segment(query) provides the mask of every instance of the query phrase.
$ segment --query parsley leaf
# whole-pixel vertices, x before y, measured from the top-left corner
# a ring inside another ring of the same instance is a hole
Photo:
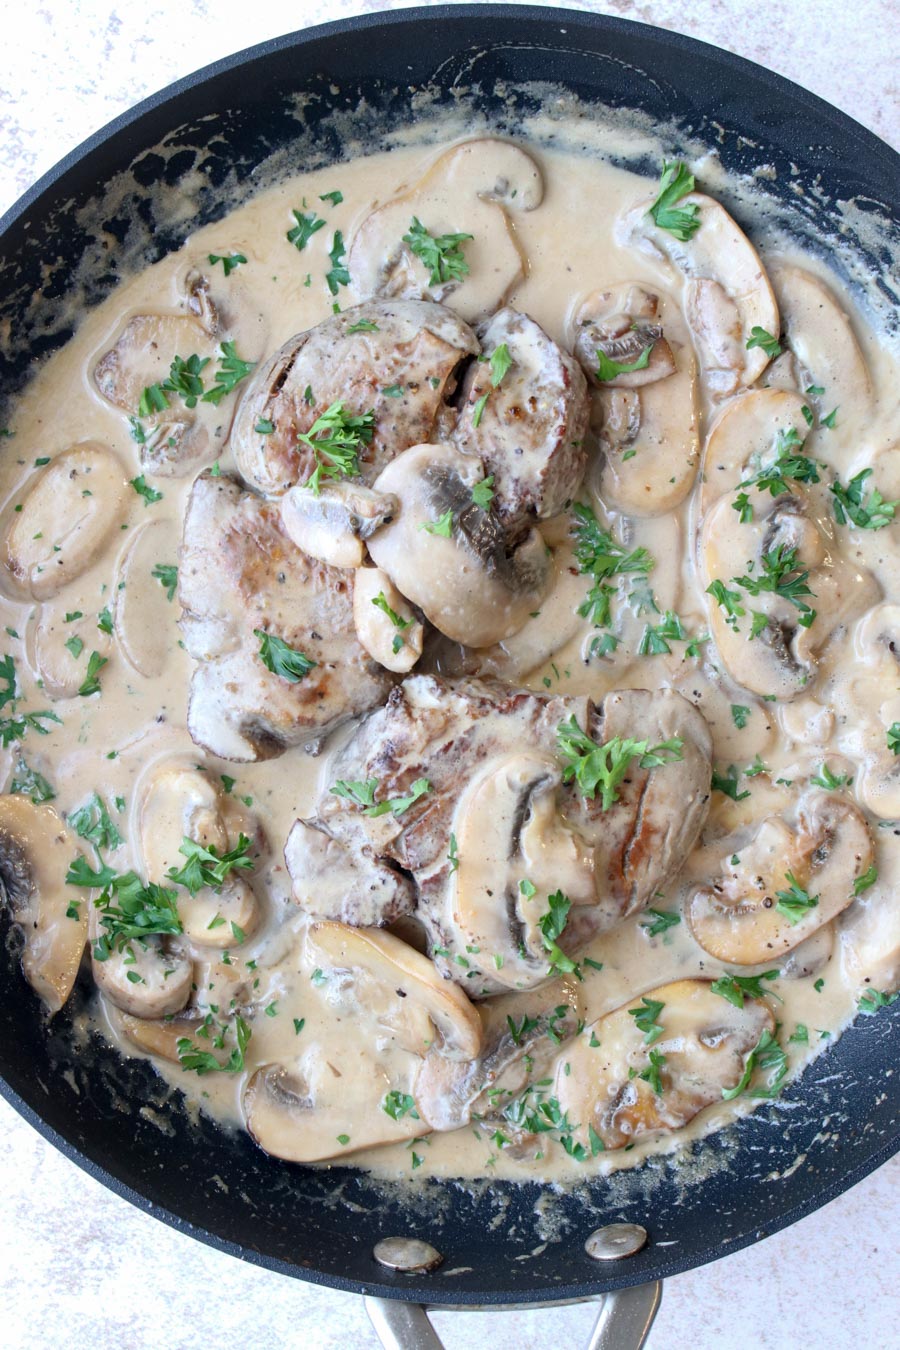
[[[667,609],[660,624],[646,626],[638,647],[638,655],[671,653],[670,641],[687,641],[687,634],[678,615]]]
[[[178,577],[178,569],[176,565],[156,564],[151,571],[151,576],[158,581],[166,591],[168,601],[172,601],[176,592]]]
[[[447,538],[451,537],[453,521],[453,508],[448,508],[440,517],[433,521],[421,523],[420,528],[430,534]]]
[[[762,327],[756,325],[751,328],[751,337],[746,343],[746,350],[761,348],[770,359],[774,359],[781,354],[782,348],[778,337],[774,336]]]
[[[725,974],[711,984],[711,992],[721,996],[738,1008],[743,1008],[745,998],[761,999],[767,992],[777,998],[772,990],[764,990],[761,981],[770,981],[778,978],[780,971],[771,970],[755,976],[745,976]]]
[[[721,792],[735,802],[739,802],[747,798],[751,795],[748,789],[738,794],[739,771],[733,764],[728,767],[727,772],[723,774],[714,769],[711,778],[711,786],[712,790]]]
[[[343,402],[335,401],[314,422],[307,433],[301,434],[298,439],[314,451],[316,467],[305,484],[318,496],[322,479],[335,479],[354,476],[359,473],[359,452],[362,447],[371,443],[374,435],[375,409],[355,416],[345,412]]]
[[[471,491],[472,502],[484,510],[489,510],[495,494],[493,488],[494,476],[490,475],[474,485]]]
[[[92,881],[76,880],[73,875],[76,869],[74,862],[65,881],[70,884],[94,886],[100,884],[99,877],[104,876],[102,895],[95,901],[105,931],[94,943],[94,957],[100,961],[106,960],[113,951],[123,951],[131,940],[143,940],[152,935],[176,935],[183,931],[176,903],[176,892],[152,882],[145,884],[134,871],[109,877],[110,869],[104,865]],[[91,873],[86,864],[80,875]]]
[[[560,723],[557,728],[559,750],[564,761],[563,782],[574,780],[586,798],[595,798],[599,786],[601,793],[601,808],[606,811],[619,798],[618,787],[626,776],[633,760],[637,759],[640,767],[649,769],[682,760],[683,740],[674,737],[651,748],[648,741],[615,737],[601,745],[592,740],[579,726],[573,713],[567,722]]]
[[[810,784],[821,787],[827,790],[837,790],[846,786],[852,781],[851,776],[846,774],[835,775],[824,761],[820,766],[816,774],[810,777]]]
[[[297,683],[311,672],[318,664],[303,653],[292,648],[280,638],[263,630],[253,630],[261,643],[259,657],[268,670],[292,684]]]
[[[159,387],[163,390],[173,393],[181,397],[187,408],[194,408],[203,393],[202,371],[209,363],[209,358],[201,358],[196,354],[192,354],[186,360],[176,355],[171,363],[169,375]]]
[[[55,799],[55,791],[47,780],[39,771],[28,766],[21,754],[17,760],[16,767],[8,791],[13,794],[27,795],[35,805]]]
[[[254,862],[247,856],[251,843],[247,836],[240,833],[236,847],[220,854],[215,846],[206,846],[185,836],[178,850],[188,860],[179,870],[172,866],[167,873],[168,879],[185,888],[194,896],[203,888],[209,887],[218,893],[229,874],[235,870],[251,870]]]
[[[886,740],[887,748],[895,755],[900,754],[900,722],[895,722],[886,732]]]
[[[888,500],[884,498],[878,488],[873,486],[870,493],[865,493],[865,483],[874,470],[868,468],[853,476],[846,487],[836,480],[829,489],[834,498],[833,507],[835,518],[840,525],[846,524],[848,519],[859,528],[873,531],[886,527],[894,520],[896,507],[900,504],[900,499]]]
[[[648,1082],[655,1095],[661,1095],[663,1090],[660,1070],[667,1062],[666,1056],[661,1051],[651,1048],[649,1052],[649,1064],[636,1075],[639,1079]]]
[[[581,979],[580,969],[576,962],[566,955],[558,945],[558,939],[564,931],[571,906],[571,901],[560,889],[548,896],[548,910],[541,918],[538,925],[542,936],[543,945],[548,954],[549,964],[549,973],[571,973]]]
[[[77,691],[79,696],[88,697],[101,692],[99,677],[100,672],[108,663],[108,659],[103,657],[99,652],[93,651],[89,658],[86,677]]]
[[[428,779],[420,778],[412,783],[409,795],[375,803],[375,792],[379,785],[379,780],[373,777],[364,781],[353,781],[339,780],[329,789],[333,794],[363,807],[365,816],[378,817],[390,812],[396,815],[402,814],[430,790],[432,785]]]
[[[344,262],[346,252],[341,231],[335,231],[329,257],[332,265],[325,278],[331,295],[337,295],[340,285],[349,285],[351,280],[350,274]]]
[[[858,1010],[865,1015],[870,1016],[874,1015],[879,1009],[890,1006],[900,998],[900,994],[896,993],[888,994],[873,988],[865,990],[858,1000]]]
[[[643,918],[639,925],[650,937],[654,937],[681,923],[681,918],[680,914],[658,910],[653,908],[648,908],[645,914],[653,918]]]
[[[221,401],[236,388],[237,384],[249,376],[256,363],[243,360],[237,356],[235,341],[224,341],[221,345],[218,361],[219,367],[215,375],[215,382],[212,388],[202,395],[202,401],[211,403],[218,406]]]
[[[769,1072],[765,1088],[759,1088],[749,1094],[754,1097],[771,1098],[777,1095],[780,1085],[788,1071],[787,1055],[770,1030],[766,1028],[762,1032],[756,1045],[749,1053],[745,1061],[744,1071],[740,1080],[732,1089],[722,1089],[723,1100],[732,1100],[747,1091],[757,1068]]]
[[[299,251],[303,250],[314,234],[325,226],[325,220],[316,216],[314,211],[306,214],[295,209],[291,211],[297,223],[287,232],[286,237]]]
[[[237,1073],[243,1069],[246,1049],[252,1035],[251,1026],[238,1014],[231,1028],[225,1027],[219,1041],[224,1049],[225,1034],[231,1029],[235,1043],[226,1062],[222,1063],[209,1051],[199,1049],[190,1037],[179,1038],[176,1043],[176,1051],[181,1065],[184,1069],[195,1071],[199,1075],[214,1072]]]
[[[130,484],[138,495],[144,498],[145,505],[148,506],[162,500],[164,494],[156,490],[146,483],[144,475],[140,475],[134,479],[130,480]]]
[[[393,1090],[387,1093],[382,1104],[383,1111],[396,1121],[407,1115],[412,1119],[420,1119],[415,1107],[415,1101],[413,1096],[397,1090]]]
[[[648,209],[648,213],[658,227],[667,231],[682,242],[688,241],[700,226],[699,207],[693,203],[681,208],[677,207],[676,203],[695,189],[695,178],[680,161],[669,163],[664,162],[658,193]]]
[[[663,1036],[664,1030],[658,1021],[659,1015],[665,1006],[664,1002],[659,1001],[643,996],[640,1007],[628,1009],[629,1015],[633,1017],[638,1030],[644,1034],[644,1044],[651,1045]]]
[[[420,259],[429,270],[429,285],[434,286],[460,280],[469,274],[469,267],[462,250],[462,245],[474,237],[468,233],[449,233],[433,237],[417,217],[413,217],[407,234],[403,235],[403,242],[409,246],[414,255]]]
[[[92,844],[99,857],[102,849],[115,850],[124,842],[115,824],[111,818],[105,803],[100,794],[95,791],[85,804],[67,816],[68,823],[78,836],[87,840]]]
[[[775,907],[777,911],[786,917],[793,926],[802,919],[814,908],[818,906],[819,896],[810,896],[808,892],[798,884],[792,872],[786,872],[786,879],[790,886],[789,890],[776,891],[778,901]]]
[[[236,269],[239,265],[248,263],[246,256],[240,253],[235,253],[231,255],[220,255],[208,254],[208,262],[212,265],[222,262],[225,277],[228,278],[231,272]]]
[[[731,714],[736,728],[740,730],[745,728],[751,714],[751,709],[743,705],[731,705]]]
[[[648,365],[654,343],[651,342],[632,363],[621,363],[611,358],[599,348],[596,349],[598,367],[595,373],[595,378],[600,382],[610,381],[620,375],[645,369]]]

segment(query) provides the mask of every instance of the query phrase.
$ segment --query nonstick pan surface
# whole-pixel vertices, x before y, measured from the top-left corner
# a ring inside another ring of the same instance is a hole
[[[71,1026],[90,995],[87,983],[48,1027],[22,977],[13,934],[0,949],[0,1091],[45,1137],[96,1178],[143,1209],[222,1250],[294,1276],[349,1290],[443,1304],[481,1304],[574,1299],[675,1274],[732,1252],[804,1216],[862,1178],[900,1148],[900,1075],[890,1072],[900,1049],[900,1004],[858,1022],[773,1104],[694,1147],[686,1161],[659,1161],[563,1195],[534,1184],[384,1186],[347,1167],[318,1170],[286,1164],[262,1154],[246,1136],[187,1119],[146,1062],[122,1060],[97,1038],[75,1046]],[[540,104],[540,85],[563,86],[584,106],[635,108],[679,129],[672,137],[707,139],[728,169],[742,172],[763,161],[776,171],[763,190],[806,238],[825,238],[834,227],[833,203],[855,199],[860,213],[900,218],[900,158],[872,134],[812,95],[748,62],[673,33],[591,14],[492,4],[409,10],[337,23],[274,40],[218,63],[147,100],[70,154],[0,221],[0,311],[8,328],[0,343],[3,397],[25,383],[36,359],[58,348],[71,333],[69,295],[91,304],[106,296],[129,265],[178,247],[189,229],[217,218],[258,180],[261,163],[285,170],[339,161],[352,147],[351,126],[371,142],[421,115],[423,88],[430,108],[467,105],[502,132]],[[446,1257],[434,1274],[393,1278],[372,1260],[372,1246],[389,1234],[429,1239]],[[621,1218],[645,1225],[651,1241],[626,1262],[599,1269],[582,1250],[588,1232]],[[863,230],[847,239],[892,301],[888,249]],[[192,217],[171,218],[172,188],[191,193]]]

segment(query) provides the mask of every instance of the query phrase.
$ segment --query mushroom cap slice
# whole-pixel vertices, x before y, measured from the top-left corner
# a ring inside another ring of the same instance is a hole
[[[429,1050],[419,1070],[413,1090],[420,1118],[432,1129],[446,1131],[468,1124],[474,1114],[489,1115],[532,1082],[547,1077],[559,1046],[571,1040],[583,1018],[583,1000],[577,982],[556,980],[538,990],[500,996],[479,1007],[485,1032],[481,1054],[470,1061],[449,1060],[435,1049]]]
[[[639,996],[590,1025],[559,1055],[552,1093],[571,1126],[572,1137],[590,1152],[596,1150],[588,1130],[591,1126],[607,1151],[619,1149],[650,1133],[669,1133],[683,1126],[706,1107],[722,1101],[723,1090],[734,1088],[743,1077],[745,1056],[755,1047],[764,1031],[774,1032],[775,1020],[770,1010],[761,1002],[746,998],[741,1009],[712,992],[709,981],[689,979],[677,981],[648,991],[643,997],[664,1004],[656,1017],[663,1034],[649,1046],[629,1009],[644,1006]],[[665,1058],[658,1066],[661,1093],[640,1075],[650,1067],[650,1050]]]
[[[505,528],[521,527],[538,519],[546,519],[561,513],[579,490],[588,459],[584,440],[588,419],[587,385],[581,367],[527,315],[506,306],[478,330],[485,353],[481,360],[470,364],[462,382],[458,418],[451,437],[460,450],[479,459],[493,481],[494,499],[491,507]],[[512,362],[495,387],[493,367],[487,359],[503,346]]]
[[[140,832],[142,857],[147,878],[162,885],[172,885],[167,873],[184,865],[185,857],[180,851],[183,840],[189,838],[222,854],[230,848],[229,834],[222,812],[222,797],[207,775],[197,770],[178,765],[162,765],[153,771],[140,805]],[[178,909],[185,935],[196,946],[225,949],[238,945],[256,928],[259,917],[259,907],[244,871],[230,874],[219,891],[204,886],[195,894],[179,892]]]
[[[134,940],[122,950],[112,950],[104,960],[97,960],[96,948],[91,951],[91,966],[94,982],[102,994],[119,1010],[140,1019],[153,1020],[173,1015],[182,1011],[189,1001],[194,983],[194,965],[187,955],[167,945],[159,937],[149,937],[142,941]],[[92,906],[88,920],[88,931],[91,942],[101,931],[100,919]]]
[[[392,671],[399,673],[409,673],[422,654],[424,628],[405,599],[393,584],[389,576],[379,568],[361,568],[356,571],[354,579],[354,623],[360,643],[379,664]]]
[[[514,285],[525,275],[526,262],[506,214],[536,209],[543,199],[543,181],[536,161],[516,144],[489,136],[461,143],[444,152],[412,187],[402,187],[398,195],[366,216],[350,243],[348,265],[356,295],[418,296],[446,303],[468,321],[497,308]],[[403,240],[416,217],[433,237],[463,232],[473,237],[462,244],[466,268],[460,277],[433,282],[430,271]]]
[[[71,598],[52,599],[37,607],[30,616],[25,631],[25,647],[28,663],[42,685],[43,692],[52,699],[74,698],[85,679],[88,654],[94,651],[109,659],[112,644],[108,635],[99,629],[96,613],[82,613],[81,618],[65,621],[72,602]],[[65,646],[74,639],[82,644],[81,648]]]
[[[780,958],[842,912],[854,900],[854,882],[867,871],[875,855],[867,823],[858,808],[843,798],[814,792],[801,798],[794,829],[778,817],[766,817],[749,844],[724,858],[722,874],[713,884],[696,890],[685,912],[691,932],[701,947],[719,960],[738,965],[754,965]],[[779,892],[790,893],[794,884],[818,903],[807,908],[796,906],[787,914]]]
[[[687,280],[686,310],[709,388],[713,395],[733,394],[740,385],[751,386],[761,375],[770,359],[761,347],[746,348],[754,327],[761,327],[777,338],[781,329],[776,299],[758,254],[742,230],[720,203],[702,193],[692,192],[681,203],[698,207],[699,227],[688,241],[678,240],[673,234],[656,226],[649,212],[650,200],[639,203],[616,223],[617,242],[637,247],[655,257],[666,257]]]
[[[402,504],[398,516],[369,540],[369,554],[405,597],[423,611],[432,624],[448,637],[472,647],[485,647],[516,632],[539,605],[551,580],[546,546],[538,530],[531,530],[513,547],[493,513],[482,509],[472,500],[472,488],[485,477],[480,462],[448,445],[416,445],[388,465],[375,484],[379,491],[394,494]],[[449,510],[451,517],[450,534],[446,537],[434,530]]]
[[[423,1133],[422,1121],[408,1113],[395,1120],[382,1109],[387,1082],[363,1047],[351,1071],[339,1071],[339,1077],[324,1051],[317,1047],[306,1052],[295,1066],[270,1063],[255,1071],[244,1090],[242,1103],[248,1132],[261,1148],[276,1157],[299,1163],[316,1162],[380,1145],[406,1141]]]
[[[399,507],[396,498],[378,493],[355,482],[325,480],[317,493],[295,484],[281,499],[281,519],[285,532],[307,556],[336,567],[361,568],[366,558],[365,542],[375,530],[392,519]]]
[[[0,896],[23,935],[22,967],[26,978],[52,1015],[61,1009],[71,993],[87,939],[87,906],[79,893],[65,886],[65,877],[70,863],[81,853],[76,841],[50,805],[35,805],[23,795],[1,795],[0,800]]]
[[[814,274],[799,267],[778,265],[771,274],[781,311],[784,332],[792,352],[805,371],[802,389],[811,384],[825,388],[824,395],[806,395],[816,407],[819,400],[827,400],[827,410],[839,405],[841,426],[852,424],[861,430],[872,407],[873,389],[867,365],[850,318],[828,286]],[[827,437],[818,437],[816,451],[828,459],[830,449]]]
[[[699,456],[696,361],[680,309],[672,297],[662,292],[651,294],[637,283],[625,283],[611,290],[590,295],[581,304],[575,316],[575,349],[584,370],[596,387],[593,421],[598,422],[602,457],[596,460],[592,478],[601,501],[630,515],[651,516],[671,512],[688,495],[694,482]],[[621,364],[633,363],[652,341],[651,355],[647,367],[601,382],[596,377],[596,340],[609,325],[611,311],[618,327],[629,324],[615,344],[605,343],[603,350]]]
[[[474,332],[449,309],[423,300],[376,300],[348,309],[295,336],[258,367],[246,385],[236,413],[230,441],[238,469],[249,485],[265,495],[282,496],[293,484],[306,484],[317,464],[313,449],[299,439],[331,404],[339,401],[349,414],[375,413],[372,440],[359,448],[360,479],[368,487],[387,464],[408,447],[431,439],[447,395],[454,389],[456,368],[464,357],[480,350]],[[275,429],[261,432],[256,428],[270,424]]]
[[[479,1055],[482,1039],[482,1026],[476,1010],[458,987],[442,979],[430,961],[405,943],[385,932],[368,929],[355,929],[339,923],[321,922],[310,927],[309,942],[317,960],[335,970],[349,971],[352,977],[361,981],[358,997],[364,1004],[368,985],[405,994],[403,1007],[432,1025],[433,1030],[416,1049],[423,1055],[438,1034],[440,1040],[440,1050],[447,1058],[469,1060]]]
[[[838,740],[841,750],[860,764],[855,778],[855,790],[864,807],[883,820],[896,820],[900,814],[900,758],[887,744],[887,730],[900,719],[900,604],[885,602],[873,607],[857,624],[853,637],[853,658],[836,676],[833,700],[840,730]]]
[[[174,565],[178,557],[180,540],[176,523],[163,518],[142,523],[128,543],[119,564],[115,596],[115,633],[118,645],[128,664],[139,674],[150,680],[161,675],[178,634],[173,629],[179,607],[167,596],[167,589],[153,573],[158,564]]]
[[[35,474],[17,512],[4,512],[4,537],[0,573],[3,588],[17,600],[47,600],[88,569],[117,530],[125,512],[125,474],[119,460],[108,448],[95,441],[87,441],[63,451]]]
[[[556,757],[539,751],[523,751],[488,760],[460,797],[454,822],[459,862],[452,876],[449,900],[448,942],[463,962],[465,980],[471,979],[470,970],[481,973],[472,989],[473,996],[505,989],[529,989],[546,982],[552,974],[540,929],[540,919],[547,910],[547,895],[561,888],[575,907],[596,903],[594,851],[564,820],[559,809],[561,773]],[[448,974],[453,971],[452,959],[444,957]]]
[[[736,495],[739,484],[760,466],[767,465],[774,456],[779,434],[795,433],[802,443],[810,431],[802,412],[804,398],[792,391],[772,387],[752,391],[726,404],[713,421],[703,451],[699,505],[701,518],[723,494]],[[762,497],[752,488],[754,506]]]

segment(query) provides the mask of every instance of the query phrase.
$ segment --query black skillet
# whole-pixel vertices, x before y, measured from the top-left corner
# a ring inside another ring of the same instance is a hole
[[[413,1191],[379,1186],[351,1169],[313,1170],[267,1158],[244,1134],[227,1134],[204,1119],[195,1125],[172,1103],[165,1135],[138,1111],[142,1103],[162,1100],[162,1085],[145,1062],[124,1062],[99,1041],[75,1053],[67,1033],[87,989],[48,1027],[23,980],[12,936],[0,951],[0,1086],[8,1101],[65,1155],[131,1202],[220,1249],[290,1275],[351,1291],[422,1303],[469,1306],[571,1301],[664,1278],[725,1255],[801,1218],[855,1183],[900,1149],[900,1074],[888,1074],[900,1046],[900,1005],[860,1019],[771,1106],[693,1148],[691,1164],[664,1162],[548,1199],[537,1184],[496,1184],[471,1191],[449,1182],[424,1182]],[[93,137],[41,180],[0,222],[0,306],[8,334],[0,343],[4,397],[25,382],[37,358],[57,349],[69,335],[63,299],[74,291],[90,305],[106,296],[127,266],[177,247],[190,227],[218,218],[266,175],[254,172],[274,154],[276,174],[341,160],[353,130],[374,142],[423,112],[415,91],[428,86],[431,107],[463,103],[503,132],[541,102],[534,81],[564,86],[584,104],[636,108],[678,126],[669,149],[677,154],[680,134],[704,137],[733,171],[765,162],[777,171],[760,189],[808,242],[833,234],[832,200],[857,198],[861,210],[900,219],[900,158],[873,135],[813,95],[747,61],[673,33],[588,13],[490,4],[409,10],[335,23],[271,41],[218,63],[154,96]],[[374,1244],[394,1235],[429,1241],[445,1258],[437,1270],[398,1275],[373,1259]],[[620,1219],[646,1227],[650,1240],[628,1260],[597,1263],[583,1248],[591,1231]],[[891,300],[888,254],[851,230],[845,238]],[[411,1346],[432,1344],[412,1309],[403,1327],[380,1331]],[[172,223],[166,185],[193,192],[193,216]],[[634,1343],[653,1310],[650,1295],[632,1307]],[[658,164],[628,161],[655,178]]]

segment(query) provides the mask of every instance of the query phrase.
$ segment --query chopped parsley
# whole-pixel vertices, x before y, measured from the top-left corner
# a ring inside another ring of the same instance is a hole
[[[190,1037],[179,1038],[176,1043],[176,1050],[181,1066],[186,1070],[196,1071],[198,1075],[214,1072],[237,1073],[243,1069],[246,1049],[252,1035],[251,1026],[238,1014],[232,1024],[223,1024],[222,1031],[214,1042],[220,1050],[225,1048],[225,1038],[229,1030],[235,1042],[228,1059],[224,1063],[217,1059],[211,1051],[199,1049]]]
[[[56,798],[55,791],[45,777],[38,771],[27,764],[23,757],[19,755],[8,791],[13,794],[27,795],[35,806]]]
[[[336,479],[354,476],[359,473],[359,452],[362,447],[371,443],[374,435],[375,414],[373,409],[359,415],[345,413],[343,402],[335,401],[313,423],[308,433],[301,434],[298,440],[313,450],[316,466],[304,485],[318,495],[322,479]]]
[[[407,1115],[412,1119],[420,1119],[415,1107],[415,1101],[412,1095],[401,1092],[397,1090],[387,1092],[382,1104],[383,1111],[396,1121]]]
[[[731,705],[731,714],[736,728],[740,730],[745,728],[751,714],[751,709],[743,705]]]
[[[166,591],[168,601],[172,601],[176,591],[178,579],[178,570],[177,565],[155,564],[150,575],[159,582]]]
[[[236,870],[250,870],[254,864],[248,856],[251,840],[241,833],[235,847],[220,854],[215,846],[206,846],[185,836],[178,850],[188,861],[180,868],[171,867],[167,873],[168,879],[188,890],[194,896],[202,889],[208,887],[218,893],[230,873]]]
[[[291,211],[297,223],[286,234],[287,240],[294,245],[298,251],[302,251],[315,233],[324,227],[326,223],[324,219],[317,217],[314,212],[304,213],[295,209]]]
[[[235,253],[230,255],[220,255],[208,254],[208,262],[213,266],[220,262],[223,266],[224,274],[227,279],[231,272],[236,269],[239,265],[246,264],[248,260],[245,255],[239,253]]]
[[[202,401],[211,403],[218,406],[221,401],[236,388],[237,384],[249,376],[256,363],[243,360],[237,356],[235,341],[225,341],[221,345],[214,385],[202,395]]]
[[[770,359],[774,359],[782,353],[782,349],[779,339],[760,326],[756,325],[751,328],[751,336],[745,345],[747,350],[761,348]]]
[[[442,515],[435,520],[428,522],[423,522],[419,528],[430,534],[446,538],[450,538],[452,533],[453,519],[453,508],[448,508]]]
[[[78,696],[88,697],[101,692],[99,676],[100,672],[108,663],[108,659],[104,657],[97,651],[93,651],[89,658],[86,676],[78,690]]]
[[[873,470],[868,468],[853,476],[845,487],[837,480],[829,488],[834,499],[832,504],[835,517],[839,525],[845,525],[848,520],[861,529],[876,530],[886,527],[894,520],[896,507],[900,504],[900,499],[886,500],[877,487],[872,486],[870,493],[865,490],[865,482],[872,474]]]
[[[606,810],[619,799],[618,788],[628,772],[633,760],[637,759],[641,768],[650,769],[682,760],[683,739],[674,737],[651,748],[649,741],[615,737],[600,746],[579,727],[574,715],[566,722],[560,723],[557,728],[559,750],[564,762],[563,781],[568,782],[574,780],[585,797],[593,799],[600,787],[602,809]]]
[[[791,889],[776,891],[778,901],[775,907],[777,911],[787,917],[790,923],[794,925],[802,920],[810,911],[818,906],[819,896],[810,896],[807,890],[801,887],[792,873],[788,872],[785,877]]]
[[[745,976],[725,974],[711,984],[711,992],[719,995],[738,1008],[743,1008],[745,998],[759,999],[768,993],[775,997],[774,992],[770,990],[764,990],[761,982],[775,980],[779,975],[779,970],[770,970],[755,976]]]
[[[882,1008],[890,1006],[900,998],[900,994],[896,993],[889,994],[872,988],[864,991],[858,1001],[858,1010],[865,1015],[872,1016]]]
[[[630,363],[621,363],[609,357],[599,348],[595,349],[598,365],[595,376],[598,382],[604,382],[612,380],[620,375],[634,372],[647,368],[654,343],[651,341],[634,361]]]
[[[162,500],[164,494],[156,490],[146,483],[144,475],[140,475],[134,479],[130,480],[130,484],[136,493],[143,498],[145,502],[145,507]]]
[[[340,286],[350,285],[351,276],[344,262],[346,252],[341,231],[335,231],[329,256],[331,267],[325,277],[331,295],[337,295]]]
[[[711,786],[712,790],[721,792],[735,802],[739,802],[751,796],[749,790],[738,793],[738,786],[740,774],[736,766],[731,764],[725,773],[721,773],[714,768],[711,778]]]
[[[407,244],[414,255],[421,260],[429,271],[429,285],[436,286],[459,280],[469,274],[469,267],[463,252],[462,245],[473,238],[472,234],[460,233],[451,233],[435,236],[430,233],[417,217],[413,217],[407,234],[403,235],[403,242]]]
[[[669,928],[679,925],[682,917],[677,913],[663,911],[649,907],[646,911],[646,916],[653,916],[643,918],[640,923],[640,927],[652,938],[666,932]]]
[[[628,1009],[629,1015],[633,1017],[636,1028],[643,1033],[645,1045],[652,1045],[663,1036],[664,1030],[658,1020],[660,1014],[665,1006],[664,1002],[655,1000],[645,996],[641,998],[641,1006]]]
[[[738,1083],[731,1089],[722,1089],[723,1100],[732,1100],[748,1091],[750,1084],[757,1069],[767,1074],[766,1085],[755,1089],[749,1095],[755,1098],[772,1098],[777,1096],[780,1086],[788,1071],[788,1063],[786,1053],[770,1030],[766,1028],[762,1032],[756,1045],[749,1053],[745,1061],[744,1073]]]
[[[373,777],[363,781],[338,780],[330,789],[333,794],[364,808],[363,814],[370,817],[378,817],[389,812],[395,815],[401,815],[430,790],[432,785],[428,779],[420,778],[413,782],[407,796],[375,802],[375,793],[380,785],[378,779]]]
[[[492,389],[497,389],[512,365],[512,360],[506,343],[501,343],[492,353],[489,359],[490,365],[490,383]],[[476,402],[473,409],[472,423],[473,427],[478,428],[491,391],[489,388]],[[482,356],[481,360],[488,359]]]
[[[292,684],[296,683],[305,678],[318,664],[303,653],[294,649],[276,635],[267,633],[263,630],[253,630],[255,636],[259,638],[261,643],[259,657],[268,670]]]
[[[699,209],[695,202],[681,208],[675,204],[695,190],[695,178],[681,161],[669,163],[664,161],[658,193],[647,211],[658,227],[667,231],[683,243],[689,241],[700,225]]]
[[[99,858],[101,850],[115,850],[123,843],[122,838],[115,824],[110,816],[106,805],[100,794],[95,791],[86,803],[68,815],[68,823],[78,836],[85,839],[92,844]]]
[[[474,485],[471,491],[471,495],[473,503],[486,511],[490,509],[494,496],[494,476],[490,475]]]
[[[900,722],[894,722],[886,732],[886,742],[888,750],[895,755],[900,754]]]
[[[571,906],[571,901],[560,889],[548,896],[548,909],[539,921],[543,945],[548,954],[549,964],[549,973],[574,974],[580,979],[581,975],[578,965],[561,950],[557,941],[564,931]]]

